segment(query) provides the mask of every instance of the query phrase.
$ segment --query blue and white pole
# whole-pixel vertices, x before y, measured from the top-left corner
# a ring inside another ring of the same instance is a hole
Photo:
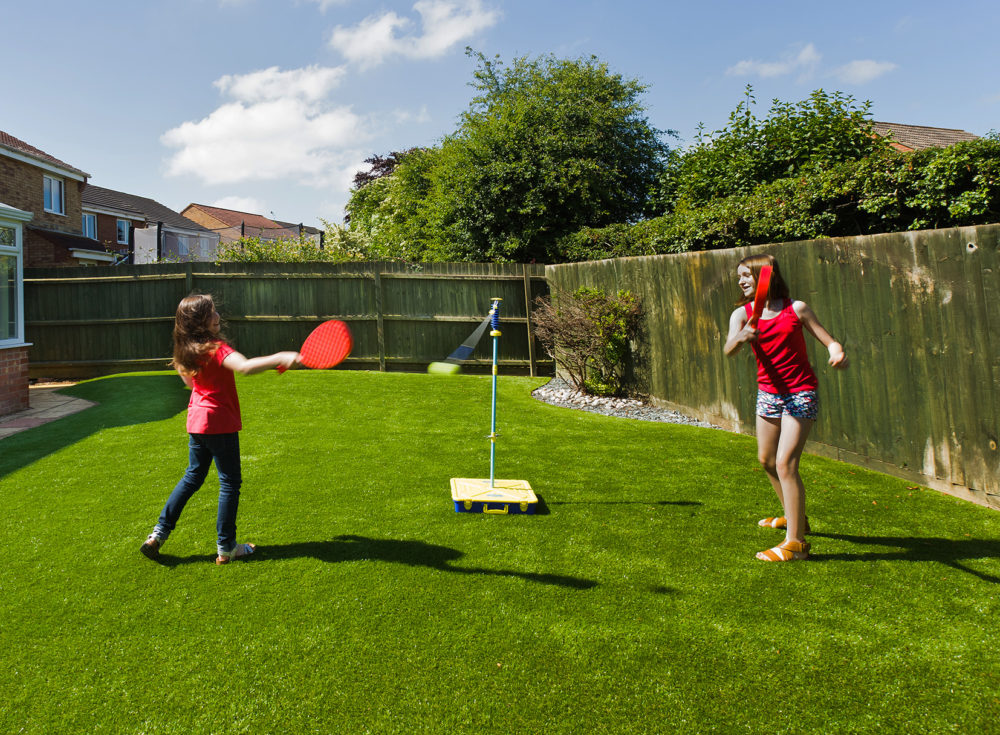
[[[490,312],[491,322],[491,335],[493,342],[492,382],[491,434],[489,436],[491,442],[490,447],[490,489],[494,488],[495,468],[496,418],[498,365],[499,349],[499,340],[501,333],[499,327],[500,321],[499,316],[501,299],[494,296]]]

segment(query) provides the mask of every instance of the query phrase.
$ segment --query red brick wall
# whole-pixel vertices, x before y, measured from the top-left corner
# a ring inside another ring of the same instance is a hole
[[[28,408],[28,352],[29,348],[25,346],[5,349],[0,349],[0,416],[11,414]]]
[[[43,178],[47,172],[30,164],[0,155],[0,201],[9,206],[35,214],[32,220],[24,230],[24,267],[39,267],[77,263],[65,248],[55,246],[29,230],[30,226],[82,235],[82,209],[81,196],[84,183],[67,177],[61,177],[64,183],[65,215],[44,212]]]

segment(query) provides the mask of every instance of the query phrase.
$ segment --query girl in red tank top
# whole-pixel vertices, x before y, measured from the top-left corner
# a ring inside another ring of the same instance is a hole
[[[748,342],[756,358],[758,383],[756,430],[758,446],[758,457],[782,505],[784,515],[762,519],[758,525],[786,530],[785,542],[756,555],[762,561],[789,561],[809,558],[810,544],[803,540],[809,530],[805,512],[804,488],[799,472],[800,459],[817,411],[817,379],[807,356],[804,331],[808,331],[828,349],[830,366],[845,369],[848,361],[843,348],[820,323],[807,304],[790,298],[788,288],[772,255],[758,255],[745,258],[738,264],[737,275],[742,297],[730,317],[729,332],[724,348],[725,355],[734,355]],[[751,307],[761,269],[764,265],[772,268],[766,306],[755,326],[750,323]]]
[[[273,368],[297,365],[298,352],[284,352],[248,359],[226,343],[220,332],[220,318],[211,295],[194,294],[182,300],[177,309],[173,334],[174,346],[172,365],[192,392],[189,403],[186,428],[189,434],[189,461],[187,470],[170,495],[152,532],[140,548],[141,553],[151,559],[158,559],[160,549],[174,529],[187,502],[202,485],[212,464],[216,467],[220,486],[217,521],[217,565],[252,554],[256,546],[250,543],[236,544],[236,521],[242,480],[238,433],[242,428],[240,407],[233,373],[249,375]]]

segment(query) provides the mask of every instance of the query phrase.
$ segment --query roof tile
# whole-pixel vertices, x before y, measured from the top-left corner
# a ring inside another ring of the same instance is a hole
[[[977,140],[978,136],[959,129],[951,129],[872,121],[873,130],[879,134],[885,136],[892,134],[892,141],[913,150],[918,150],[934,147],[947,147],[956,143]]]
[[[13,151],[54,165],[89,178],[90,175],[77,168],[70,165],[39,149],[3,131],[0,131],[0,147],[6,148]]]

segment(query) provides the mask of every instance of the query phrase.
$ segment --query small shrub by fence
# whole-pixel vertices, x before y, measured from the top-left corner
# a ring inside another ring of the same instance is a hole
[[[794,296],[810,303],[826,327],[845,344],[852,365],[845,372],[828,369],[824,352],[811,337],[809,349],[820,381],[821,411],[809,448],[815,452],[899,476],[1000,509],[1000,225],[818,240],[717,251],[615,259],[551,266],[545,269],[553,294],[568,293],[581,286],[631,290],[638,297],[646,315],[643,335],[637,342],[627,386],[663,404],[738,431],[753,433],[756,377],[751,351],[745,349],[735,358],[725,358],[722,349],[737,294],[735,267],[742,256],[765,251],[776,255]]]
[[[320,321],[339,318],[350,324],[356,345],[344,366],[380,370],[414,370],[447,356],[488,313],[491,297],[502,297],[501,367],[528,374],[551,373],[553,364],[536,346],[530,320],[530,302],[548,292],[542,265],[372,263],[197,263],[95,268],[25,269],[25,313],[27,341],[31,343],[29,371],[32,377],[86,377],[123,371],[164,369],[170,356],[172,323],[178,301],[193,291],[212,293],[225,320],[224,331],[237,348],[249,356],[296,348]],[[493,354],[485,339],[469,368],[488,365]]]

